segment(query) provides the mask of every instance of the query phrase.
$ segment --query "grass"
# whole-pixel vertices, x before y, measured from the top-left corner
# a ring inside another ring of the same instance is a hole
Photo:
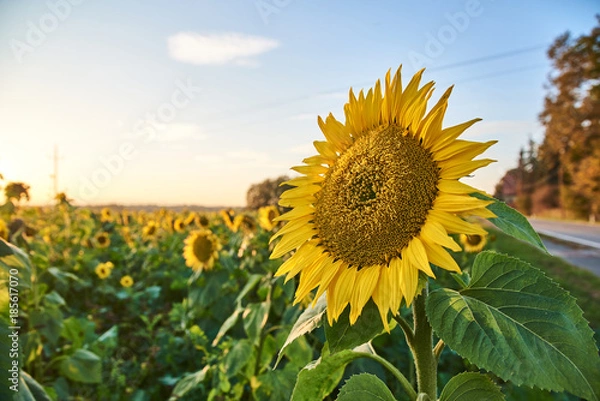
[[[486,227],[492,238],[495,238],[488,247],[499,252],[521,259],[542,270],[550,277],[577,299],[577,303],[584,312],[584,317],[590,322],[590,326],[598,333],[600,332],[600,277],[589,271],[573,265],[560,258],[552,256],[527,243],[515,239],[505,234],[494,227]]]

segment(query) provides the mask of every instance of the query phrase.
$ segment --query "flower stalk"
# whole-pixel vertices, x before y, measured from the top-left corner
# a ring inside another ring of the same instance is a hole
[[[416,298],[413,304],[414,332],[413,340],[409,345],[413,354],[417,378],[418,392],[426,394],[433,400],[437,399],[437,360],[433,350],[433,336],[432,328],[427,319],[425,307],[425,303],[428,293],[428,288],[426,287],[421,295]]]

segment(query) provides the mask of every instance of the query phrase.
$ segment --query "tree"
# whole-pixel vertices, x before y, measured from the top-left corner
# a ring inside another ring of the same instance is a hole
[[[247,207],[250,209],[259,209],[260,207],[272,205],[277,205],[281,194],[291,186],[286,185],[280,185],[284,182],[290,179],[286,176],[282,176],[275,179],[268,179],[260,183],[251,185],[247,192]]]
[[[24,197],[28,202],[30,199],[29,190],[30,186],[24,183],[20,182],[11,182],[4,189],[7,202],[14,200],[18,202]]]
[[[548,55],[556,71],[549,78],[548,92],[540,119],[546,130],[544,140],[540,148],[541,161],[550,171],[555,170],[562,209],[569,209],[579,214],[588,215],[590,219],[595,219],[600,209],[600,169],[595,167],[600,165],[600,154],[597,150],[600,146],[600,16],[597,16],[598,25],[594,27],[589,35],[583,35],[578,38],[572,38],[568,32],[558,37],[548,51]]]

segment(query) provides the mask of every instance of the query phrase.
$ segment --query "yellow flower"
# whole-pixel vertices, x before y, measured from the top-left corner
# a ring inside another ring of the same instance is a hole
[[[128,288],[132,286],[134,282],[133,281],[132,277],[128,275],[125,275],[127,276],[123,276],[120,280],[120,283],[123,287]]]
[[[185,229],[185,222],[180,218],[178,218],[174,221],[173,226],[174,230],[177,232],[183,232]]]
[[[475,234],[460,234],[460,241],[463,245],[466,252],[471,253],[477,253],[482,251],[486,244],[487,240],[485,235]]]
[[[95,239],[97,244],[100,248],[107,248],[110,244],[110,239],[107,233],[103,232],[102,232],[98,234]]]
[[[121,215],[121,222],[123,226],[125,226],[129,225],[129,221],[130,217],[129,213],[125,210],[122,210]]]
[[[256,229],[256,223],[252,217],[246,214],[240,214],[235,217],[233,224],[233,232],[237,232],[241,229],[243,233],[247,235],[253,233]]]
[[[258,221],[260,226],[267,231],[270,231],[277,226],[277,221],[273,220],[280,216],[279,209],[275,206],[266,206],[260,208],[258,212],[259,216]]]
[[[142,233],[145,238],[151,238],[155,236],[158,230],[158,226],[156,222],[154,221],[149,221],[144,228],[143,227]]]
[[[107,263],[99,263],[95,269],[95,272],[100,279],[105,279],[110,276],[110,275],[112,271],[112,266],[111,268],[112,263],[109,262]]]
[[[189,226],[195,222],[197,217],[197,213],[191,211],[184,221],[185,226]]]
[[[227,209],[229,210],[220,210],[219,214],[222,218],[225,224],[230,230],[234,231],[234,220],[235,212],[231,209]]]
[[[338,122],[332,115],[318,121],[326,140],[313,142],[319,154],[303,160],[305,164],[292,169],[303,175],[286,182],[293,187],[282,194],[279,205],[293,209],[276,219],[288,222],[271,240],[281,237],[270,258],[278,258],[292,251],[296,251],[278,270],[277,275],[287,274],[287,279],[300,274],[300,280],[295,296],[296,304],[318,286],[315,300],[326,291],[328,320],[332,324],[350,304],[350,323],[355,323],[366,303],[372,299],[378,307],[382,321],[388,330],[388,313],[397,314],[403,298],[409,306],[417,294],[420,273],[435,278],[430,263],[451,271],[460,272],[460,268],[444,248],[460,250],[459,246],[447,233],[486,234],[482,228],[460,218],[472,215],[490,217],[495,216],[485,208],[490,203],[470,196],[476,189],[460,182],[460,178],[494,161],[489,159],[471,160],[497,141],[481,143],[455,139],[479,119],[443,129],[442,123],[451,89],[447,90],[433,108],[426,114],[427,102],[432,94],[433,81],[419,87],[423,70],[419,71],[403,89],[399,69],[392,79],[387,73],[383,90],[379,81],[366,95],[361,91],[357,98],[350,89],[349,103],[345,104],[345,123]]]
[[[0,238],[4,239],[8,241],[9,231],[7,226],[4,220],[0,219]]]
[[[198,226],[207,228],[210,224],[210,222],[208,218],[205,214],[201,214],[197,216],[195,221]]]
[[[109,222],[113,220],[113,216],[111,210],[108,208],[103,208],[101,211],[101,221],[104,222]]]
[[[214,261],[218,256],[218,251],[220,250],[221,246],[217,237],[208,229],[203,229],[192,232],[184,241],[185,245],[183,255],[186,261],[186,265],[196,271],[205,269],[209,270],[213,267]]]

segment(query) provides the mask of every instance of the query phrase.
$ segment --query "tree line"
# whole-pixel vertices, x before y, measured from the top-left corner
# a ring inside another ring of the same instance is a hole
[[[522,149],[519,155],[517,167],[508,171],[497,185],[495,196],[507,202],[527,215],[535,214],[558,217],[583,218],[595,221],[600,217],[600,15],[596,15],[597,23],[589,33],[574,38],[568,31],[557,38],[547,51],[553,70],[549,76],[543,111],[538,116],[545,130],[544,139],[538,145],[530,139],[527,147]]]

